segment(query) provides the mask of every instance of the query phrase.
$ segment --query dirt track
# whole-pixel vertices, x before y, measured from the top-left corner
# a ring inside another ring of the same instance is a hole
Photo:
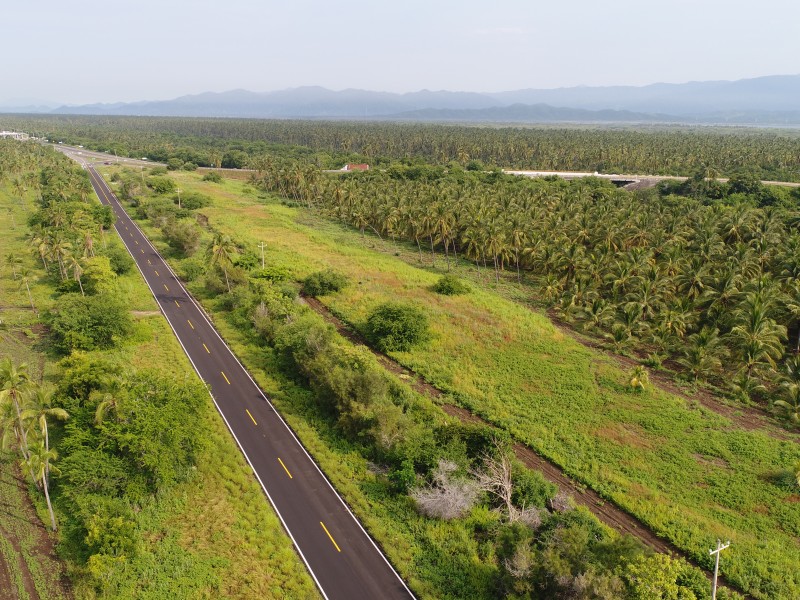
[[[709,580],[712,576],[685,553],[670,542],[656,535],[648,526],[632,515],[624,511],[609,501],[603,500],[595,491],[574,481],[564,473],[562,469],[549,461],[524,444],[515,441],[513,448],[516,456],[525,465],[542,473],[544,477],[572,496],[577,504],[585,506],[602,522],[621,533],[632,535],[654,551],[681,556],[694,565],[702,569]],[[463,408],[442,401],[443,392],[423,379],[418,374],[407,369],[386,355],[372,348],[363,337],[334,315],[318,299],[304,296],[303,301],[311,308],[334,326],[341,335],[354,343],[367,347],[385,368],[396,375],[401,375],[415,391],[436,400],[447,414],[467,423],[478,423],[494,427],[480,417]],[[753,598],[720,576],[720,583],[741,593],[748,599]]]

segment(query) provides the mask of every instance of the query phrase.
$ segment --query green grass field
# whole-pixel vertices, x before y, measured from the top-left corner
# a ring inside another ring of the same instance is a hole
[[[318,598],[319,594],[235,443],[214,408],[197,426],[203,430],[209,442],[197,460],[197,473],[143,508],[137,522],[142,530],[143,548],[113,583],[113,598],[245,598]],[[105,359],[142,369],[154,368],[177,379],[193,379],[197,377],[136,269],[119,281],[136,319],[135,334],[115,350],[102,352]],[[29,306],[26,290],[19,289],[9,267],[0,270],[0,296],[2,303],[0,338],[0,355],[29,363],[34,379],[56,377],[55,359],[38,330],[38,319]],[[18,202],[0,185],[0,230],[10,234],[0,237],[0,256],[16,251],[34,272],[37,265],[24,244],[25,220],[34,205]],[[35,305],[42,312],[52,304],[51,287],[40,281],[32,287]],[[74,571],[75,597],[94,598],[94,591],[83,584],[79,569],[66,565]],[[32,572],[56,569],[41,555],[25,554]],[[24,499],[7,493],[6,480],[1,478],[0,496],[16,510]],[[43,578],[41,598],[60,598],[58,589]],[[11,511],[0,511],[0,527],[6,528],[13,517]],[[38,524],[29,523],[24,525],[34,529]],[[0,549],[6,555],[6,543]]]
[[[800,458],[797,435],[774,430],[777,439],[764,430],[744,431],[727,419],[691,402],[654,388],[638,394],[627,390],[628,375],[609,357],[586,348],[554,327],[546,317],[503,298],[486,286],[465,296],[443,297],[429,291],[439,274],[407,263],[416,259],[412,252],[347,229],[305,211],[261,198],[243,182],[225,181],[223,185],[203,183],[198,175],[177,173],[180,188],[214,195],[215,204],[202,210],[214,228],[224,231],[255,253],[259,242],[265,241],[267,262],[287,268],[297,279],[326,266],[346,274],[353,284],[337,295],[322,299],[334,312],[359,328],[371,307],[390,298],[422,305],[430,315],[434,336],[427,346],[395,357],[453,395],[454,399],[501,427],[563,467],[565,471],[623,507],[709,567],[708,551],[719,537],[733,542],[723,561],[723,572],[741,587],[761,598],[794,598],[800,596],[800,494],[779,482],[777,476]]]

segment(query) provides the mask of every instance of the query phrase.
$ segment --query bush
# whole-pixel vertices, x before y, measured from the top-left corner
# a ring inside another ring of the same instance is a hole
[[[303,292],[309,296],[316,297],[337,292],[344,288],[348,283],[347,278],[343,275],[328,269],[329,270],[319,271],[311,274],[303,280]]]
[[[241,169],[246,167],[249,159],[248,155],[244,152],[240,150],[233,150],[224,154],[223,157],[221,166],[225,168]]]
[[[162,228],[163,235],[170,247],[186,256],[191,256],[197,251],[200,241],[201,233],[198,227],[192,222],[169,219]]]
[[[373,310],[367,319],[367,335],[379,350],[384,352],[399,351],[406,351],[429,338],[429,329],[427,315],[421,310],[414,306],[388,302],[380,305]]]
[[[211,205],[212,201],[210,197],[206,195],[194,192],[186,192],[180,199],[181,208],[188,210],[194,210]],[[178,203],[178,198],[177,196],[173,199],[176,204]]]
[[[152,167],[149,172],[150,175],[155,176],[166,175],[168,172],[167,167],[157,166],[156,167]]]
[[[214,183],[222,183],[222,177],[218,173],[211,171],[213,172],[208,172],[202,177],[202,181],[208,181]]]
[[[154,177],[152,176],[147,178],[146,183],[148,187],[158,194],[164,194],[172,192],[177,188],[174,180],[168,177]]]
[[[195,281],[206,273],[207,269],[204,260],[196,257],[191,259],[182,261],[179,268],[181,278],[189,282]]]
[[[100,348],[108,348],[114,345],[116,340],[128,334],[132,327],[131,318],[123,301],[110,293],[96,296],[82,296],[78,294],[64,294],[56,303],[49,318],[49,322],[55,347],[61,352],[68,353],[74,350],[92,350]]]
[[[117,276],[111,265],[109,257],[98,255],[88,259],[82,275],[83,289],[87,295],[93,295],[111,292],[115,289]]]
[[[182,165],[182,169],[186,171],[193,171],[197,170],[198,166],[194,163],[192,162],[186,162]]]
[[[117,275],[122,275],[128,273],[134,267],[134,262],[129,253],[124,247],[117,243],[110,243],[101,253],[108,258],[112,269]]]
[[[172,170],[180,170],[183,165],[183,161],[176,157],[174,157],[167,160],[167,169]]]
[[[254,269],[250,274],[251,277],[257,279],[264,279],[276,283],[284,281],[288,279],[290,275],[289,271],[286,267],[279,265],[270,265],[262,269]]]
[[[454,275],[447,274],[441,277],[433,287],[433,291],[440,294],[450,296],[468,293],[470,289],[468,285]]]

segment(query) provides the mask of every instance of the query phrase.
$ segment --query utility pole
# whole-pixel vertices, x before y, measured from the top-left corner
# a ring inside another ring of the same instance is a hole
[[[259,243],[259,246],[261,250],[261,254],[262,270],[265,268],[264,253],[264,249],[266,245],[263,241]]]
[[[728,541],[723,545],[721,541],[718,538],[716,550],[709,550],[710,555],[716,555],[715,560],[715,565],[713,577],[712,600],[716,600],[717,586],[718,575],[720,555],[721,551],[729,547],[730,545],[730,541]]]

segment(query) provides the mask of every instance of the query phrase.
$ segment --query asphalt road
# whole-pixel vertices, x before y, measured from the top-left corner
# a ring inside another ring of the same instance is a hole
[[[210,387],[212,398],[324,597],[331,599],[374,599],[413,598],[412,594],[289,428],[216,331],[200,308],[178,280],[159,254],[125,212],[102,177],[79,156],[71,155],[88,169],[94,188],[101,202],[112,207],[117,217],[115,228],[132,256],[184,350],[200,376]]]

